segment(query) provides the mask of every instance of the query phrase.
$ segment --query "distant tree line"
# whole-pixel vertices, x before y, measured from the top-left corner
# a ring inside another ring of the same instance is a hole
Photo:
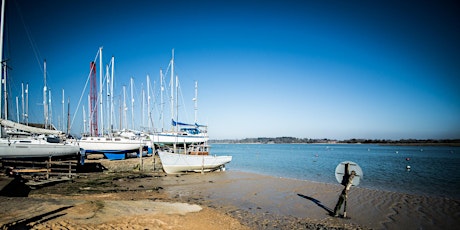
[[[335,143],[358,144],[380,144],[403,145],[455,145],[460,146],[460,139],[402,139],[398,140],[384,139],[358,139],[354,138],[345,140],[339,140],[323,138],[323,139],[300,138],[292,137],[260,137],[256,138],[232,139],[213,140],[209,140],[210,143],[223,143],[246,144],[308,144]]]
[[[259,138],[254,138],[234,139],[214,140],[210,140],[211,143],[232,143],[251,144],[255,143],[260,144],[285,144],[306,143],[327,143],[336,142],[336,140],[326,139],[313,139],[307,138],[285,137],[257,137]]]

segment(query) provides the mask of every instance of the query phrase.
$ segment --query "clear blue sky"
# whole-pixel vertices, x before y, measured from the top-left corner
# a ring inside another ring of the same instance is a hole
[[[89,64],[94,58],[99,47],[103,46],[103,64],[108,64],[111,56],[115,56],[115,87],[118,99],[122,92],[122,85],[129,85],[129,77],[135,78],[135,110],[140,111],[142,83],[146,89],[146,74],[156,81],[156,97],[158,97],[159,69],[166,69],[171,55],[171,49],[175,48],[176,70],[181,82],[182,95],[180,120],[193,123],[194,80],[199,81],[199,121],[209,125],[210,137],[214,139],[256,137],[294,136],[304,138],[333,138],[337,139],[360,138],[396,139],[405,138],[460,138],[460,12],[458,4],[440,1],[241,1],[39,1],[16,0],[7,2],[4,58],[10,59],[11,119],[16,120],[15,97],[20,95],[20,83],[28,81],[30,89],[30,121],[42,122],[43,59],[47,60],[48,86],[53,91],[53,123],[62,115],[61,90],[65,88],[65,97],[70,99],[72,116],[77,111],[72,133],[82,133],[82,108],[76,108],[89,72]],[[158,105],[153,112],[158,127]],[[82,104],[87,107],[87,91]],[[140,124],[140,115],[137,111],[136,124]]]

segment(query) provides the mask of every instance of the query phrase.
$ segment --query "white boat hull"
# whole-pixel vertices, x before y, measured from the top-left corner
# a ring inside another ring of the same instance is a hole
[[[84,149],[88,153],[124,153],[133,152],[139,150],[139,148],[144,146],[144,143],[138,140],[132,140],[119,138],[97,137],[88,137],[83,139],[79,140],[80,147]]]
[[[158,151],[163,167],[164,171],[168,174],[175,174],[192,171],[196,172],[207,171],[212,171],[220,168],[232,161],[232,156],[222,156],[200,155],[191,155],[172,153],[164,151]]]
[[[77,156],[80,152],[80,148],[77,144],[61,143],[49,143],[44,140],[36,139],[22,139],[14,140],[0,139],[0,158],[37,158],[52,157]]]

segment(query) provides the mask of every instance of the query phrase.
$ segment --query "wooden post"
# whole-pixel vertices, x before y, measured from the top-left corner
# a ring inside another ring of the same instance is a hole
[[[343,218],[346,218],[347,217],[346,213],[347,203],[348,193],[348,189],[345,195],[344,205],[344,209]]]
[[[72,166],[71,168],[72,164],[71,166],[71,161],[68,162],[69,165],[68,170],[69,168],[68,177],[69,178],[71,178],[71,174]]]
[[[143,152],[142,139],[141,142],[139,149],[140,159],[140,168],[139,166],[140,171],[143,171],[144,170],[143,165],[143,154],[142,150]]]
[[[47,163],[47,168],[46,179],[49,179],[49,173],[51,166],[51,156],[49,156],[49,159]]]
[[[156,148],[154,142],[153,144],[153,139],[152,142],[152,150],[153,166],[153,170],[155,173],[156,169],[156,155],[155,157],[156,153]]]

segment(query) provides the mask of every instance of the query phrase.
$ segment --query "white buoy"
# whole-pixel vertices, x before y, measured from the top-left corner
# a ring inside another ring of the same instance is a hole
[[[408,165],[406,167],[407,170],[410,170],[412,168],[410,167],[412,166]]]

